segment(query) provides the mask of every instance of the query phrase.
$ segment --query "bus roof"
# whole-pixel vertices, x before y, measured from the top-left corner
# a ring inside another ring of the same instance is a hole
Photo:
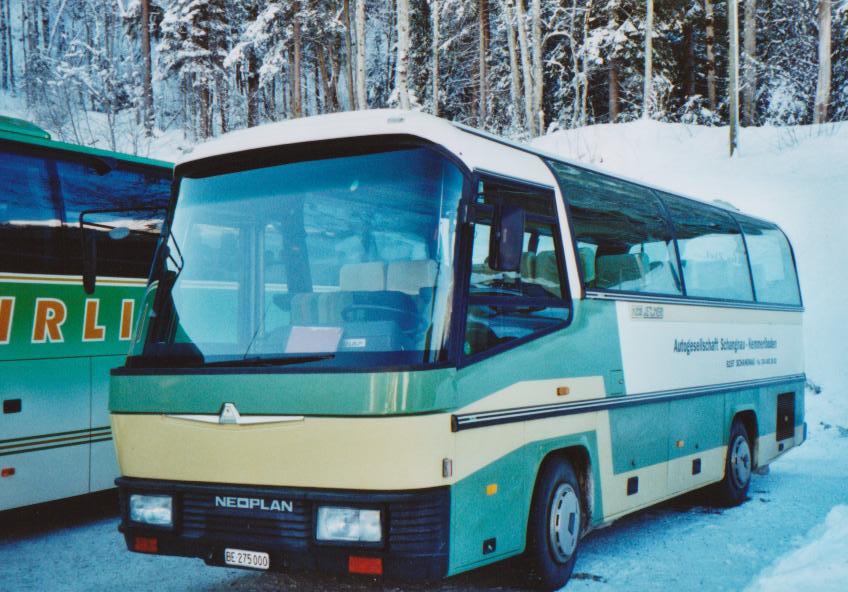
[[[25,120],[0,115],[0,132],[13,133],[41,139],[50,140],[51,138],[50,134],[44,130]]]
[[[146,158],[128,154],[93,148],[52,140],[49,133],[31,123],[24,120],[0,115],[0,140],[8,140],[38,146],[108,158],[112,158],[131,163],[172,169],[174,163],[155,159]]]
[[[257,149],[316,141],[356,138],[383,135],[411,135],[433,142],[448,149],[471,169],[492,172],[546,185],[556,184],[543,159],[550,159],[595,172],[651,189],[669,193],[748,218],[766,220],[739,210],[726,201],[710,201],[680,194],[680,192],[611,172],[593,165],[577,161],[465,125],[448,121],[423,112],[394,109],[374,109],[374,110],[342,112],[289,120],[231,132],[201,144],[177,163],[177,167],[200,160]]]

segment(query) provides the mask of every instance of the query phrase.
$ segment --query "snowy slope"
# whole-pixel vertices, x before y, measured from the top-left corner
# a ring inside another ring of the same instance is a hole
[[[745,592],[779,592],[785,590],[839,590],[848,586],[848,525],[848,506],[840,505],[832,509],[823,524],[814,528],[810,535],[810,541],[795,551],[785,556],[748,588]]]

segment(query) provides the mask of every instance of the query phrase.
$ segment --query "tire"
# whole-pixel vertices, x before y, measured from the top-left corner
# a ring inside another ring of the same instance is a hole
[[[571,576],[576,560],[582,526],[585,505],[582,493],[572,464],[564,458],[554,458],[544,464],[539,474],[534,492],[528,527],[525,560],[529,583],[534,589],[555,590],[565,585]]]
[[[753,457],[749,434],[741,420],[735,419],[731,427],[730,435],[725,464],[725,475],[723,480],[715,485],[712,493],[714,502],[719,506],[730,507],[739,505],[746,500],[751,480],[751,476],[753,469]]]

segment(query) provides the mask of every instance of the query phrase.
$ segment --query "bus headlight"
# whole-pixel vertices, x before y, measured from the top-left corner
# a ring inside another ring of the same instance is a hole
[[[163,495],[153,495],[134,494],[130,495],[129,512],[130,520],[137,523],[155,526],[170,527],[173,525],[173,500],[171,496]]]
[[[380,542],[382,538],[381,515],[380,510],[323,506],[319,506],[317,514],[317,521],[316,538],[320,541],[370,542]]]

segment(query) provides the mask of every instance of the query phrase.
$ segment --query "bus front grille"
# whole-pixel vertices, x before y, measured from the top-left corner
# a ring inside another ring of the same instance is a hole
[[[211,541],[222,541],[233,536],[259,544],[271,544],[294,548],[306,548],[310,539],[312,528],[311,512],[303,501],[291,501],[291,510],[280,511],[263,509],[256,503],[253,508],[232,508],[216,506],[216,498],[237,506],[239,500],[261,500],[268,509],[271,500],[264,497],[248,497],[242,492],[224,492],[224,495],[212,495],[204,493],[185,492],[181,497],[181,527],[183,536]]]

